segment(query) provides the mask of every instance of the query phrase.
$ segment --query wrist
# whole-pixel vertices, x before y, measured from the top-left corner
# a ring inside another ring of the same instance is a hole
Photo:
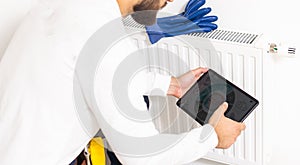
[[[180,85],[179,84],[177,78],[176,78],[172,76],[171,79],[168,91],[167,90],[167,95],[169,95],[179,98],[181,95]]]

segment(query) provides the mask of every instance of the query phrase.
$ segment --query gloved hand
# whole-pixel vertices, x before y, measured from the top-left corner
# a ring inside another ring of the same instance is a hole
[[[205,4],[205,0],[190,0],[186,6],[185,11],[182,13],[178,15],[168,17],[158,18],[156,24],[155,24],[151,26],[146,26],[146,31],[149,37],[150,42],[153,44],[159,41],[161,38],[166,37],[171,37],[186,34],[200,32],[209,32],[216,29],[217,25],[211,22],[215,22],[218,19],[217,16],[206,16],[207,14],[211,12],[211,8],[203,8],[201,9],[199,8]]]

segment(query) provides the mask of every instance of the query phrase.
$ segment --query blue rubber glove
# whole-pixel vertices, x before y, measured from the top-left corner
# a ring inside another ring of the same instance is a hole
[[[212,22],[214,22],[218,19],[217,16],[206,16],[207,14],[211,12],[211,8],[199,8],[205,4],[205,0],[190,0],[186,6],[185,10],[183,13],[173,16],[168,17],[158,18],[156,24],[155,24],[151,26],[146,26],[146,31],[148,35],[150,42],[153,44],[157,42],[162,38],[166,37],[170,37],[187,34],[191,33],[202,32],[209,32],[216,29],[217,25]]]

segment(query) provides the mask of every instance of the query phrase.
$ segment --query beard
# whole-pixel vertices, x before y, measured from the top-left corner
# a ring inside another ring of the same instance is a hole
[[[161,9],[160,2],[160,0],[142,0],[142,2],[134,6],[133,11],[134,9],[134,13],[131,14],[132,17],[137,23],[148,26],[152,25],[157,22],[156,21],[157,14],[159,9]]]

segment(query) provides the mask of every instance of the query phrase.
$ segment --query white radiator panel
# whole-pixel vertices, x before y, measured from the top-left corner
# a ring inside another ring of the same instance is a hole
[[[251,165],[258,165],[262,164],[262,56],[262,50],[255,48],[252,43],[256,40],[251,39],[251,43],[236,43],[230,40],[230,34],[226,34],[227,39],[228,41],[220,41],[216,39],[211,39],[212,42],[217,54],[211,54],[215,50],[206,49],[201,46],[194,49],[177,39],[171,38],[162,40],[154,46],[147,44],[145,34],[140,33],[133,36],[136,45],[141,48],[155,48],[153,49],[145,49],[144,53],[148,56],[148,60],[149,66],[153,64],[165,67],[172,72],[173,76],[178,76],[192,69],[200,66],[212,68],[229,80],[259,100],[260,104],[256,109],[245,121],[247,128],[238,139],[236,143],[230,148],[225,150],[219,149],[215,149],[208,153],[205,158],[228,164]],[[187,131],[194,127],[200,126],[191,118],[175,106],[176,100],[172,97],[167,97],[170,103],[167,111],[162,112],[159,118],[156,118],[154,122],[158,130],[162,132],[179,133]],[[149,70],[157,71],[162,74],[170,74],[163,69],[149,67]],[[201,40],[201,36],[185,36],[185,40]],[[176,56],[165,54],[169,51],[177,55]],[[243,35],[249,38],[250,35]],[[183,64],[184,63],[188,64],[188,67]],[[217,56],[220,60],[216,60]]]

